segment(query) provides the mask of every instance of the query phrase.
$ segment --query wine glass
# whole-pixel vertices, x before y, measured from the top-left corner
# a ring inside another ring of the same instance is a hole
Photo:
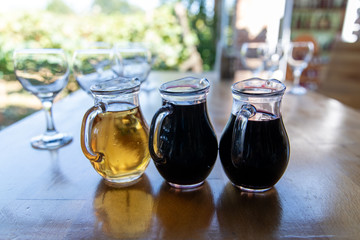
[[[73,63],[73,72],[76,80],[81,88],[90,95],[92,96],[90,89],[92,85],[102,81],[110,79],[118,75],[119,70],[121,66],[120,60],[115,58],[114,50],[111,48],[90,48],[88,49],[81,49],[74,52],[72,61]]]
[[[56,130],[53,119],[52,108],[54,97],[67,85],[69,74],[69,68],[65,52],[60,49],[24,49],[20,50],[15,50],[13,55],[14,63],[14,71],[17,78],[25,89],[39,98],[42,103],[43,108],[46,114],[46,122],[47,124],[45,133],[31,139],[31,146],[37,149],[56,149],[68,144],[72,141],[72,137],[68,134],[60,133]]]
[[[141,89],[146,90],[144,91],[149,91],[153,89],[148,81],[146,81],[151,70],[151,64],[152,62],[151,53],[143,44],[139,43],[119,43],[114,48],[118,59],[121,59],[121,66],[118,72],[120,76],[131,78],[138,78],[141,83]]]
[[[270,78],[274,77],[275,73],[279,68],[280,62],[284,55],[284,51],[283,47],[281,43],[278,43],[274,46],[269,46],[268,56],[266,58],[265,69],[267,72],[268,78]]]
[[[291,68],[293,72],[294,80],[293,85],[289,92],[290,93],[296,95],[302,95],[306,93],[307,92],[306,88],[302,87],[300,84],[300,77],[303,71],[308,65],[312,57],[314,50],[314,44],[311,42],[291,42],[289,46],[288,53],[288,63]]]
[[[265,68],[266,59],[268,55],[268,44],[264,42],[247,42],[242,44],[240,51],[240,57],[241,61],[245,68],[249,69],[251,71],[253,76],[259,76],[260,72],[264,70]]]

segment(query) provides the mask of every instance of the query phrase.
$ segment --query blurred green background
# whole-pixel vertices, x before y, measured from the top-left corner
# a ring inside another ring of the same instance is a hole
[[[216,5],[216,0],[160,0],[159,6],[147,11],[125,0],[93,0],[90,11],[80,14],[76,12],[62,0],[50,0],[44,9],[34,10],[19,10],[0,13],[0,129],[14,122],[31,113],[40,109],[40,103],[25,100],[34,97],[23,90],[17,81],[13,73],[13,66],[12,55],[15,48],[63,48],[68,54],[70,60],[74,50],[85,48],[90,44],[96,42],[106,42],[112,44],[123,41],[144,42],[150,45],[152,53],[156,56],[153,70],[179,70],[196,50],[200,55],[202,62],[202,70],[207,71],[212,70],[215,62],[216,48],[216,28],[217,24]],[[78,89],[78,86],[71,74],[68,86],[62,94],[65,95]],[[179,11],[179,7],[185,10],[185,17],[181,18]]]

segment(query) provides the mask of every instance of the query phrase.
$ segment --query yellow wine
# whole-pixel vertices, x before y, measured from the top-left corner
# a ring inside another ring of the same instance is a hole
[[[128,182],[137,178],[144,172],[149,162],[150,156],[148,150],[148,127],[140,111],[139,107],[134,107],[134,108],[122,111],[112,111],[98,114],[94,119],[91,131],[90,145],[94,153],[101,153],[103,156],[100,162],[90,161],[95,169],[102,177],[111,182]],[[84,151],[85,156],[90,159],[92,159],[88,152]],[[82,147],[84,150],[84,144],[82,140]]]

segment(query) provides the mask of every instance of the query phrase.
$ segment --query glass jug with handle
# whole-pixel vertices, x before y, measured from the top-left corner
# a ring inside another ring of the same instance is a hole
[[[140,87],[140,81],[136,79],[118,77],[110,80],[95,84],[90,89],[95,98],[95,105],[87,111],[84,116],[81,129],[81,145],[83,153],[90,161],[95,170],[103,177],[108,185],[118,187],[127,186],[136,182],[141,176],[145,170],[149,162],[150,156],[148,150],[148,126],[139,107],[139,102],[138,95]]]
[[[268,190],[274,186],[282,176],[287,167],[290,153],[290,145],[286,130],[282,120],[282,116],[280,111],[281,101],[286,88],[283,83],[275,79],[265,80],[258,78],[253,78],[244,81],[240,81],[232,85],[233,104],[230,118],[222,134],[219,146],[219,154],[222,165],[227,176],[234,185],[245,191],[260,192]]]
[[[218,146],[217,139],[208,115],[206,102],[206,98],[209,91],[210,85],[209,81],[204,78],[199,78],[188,77],[168,82],[160,86],[160,93],[162,97],[163,105],[154,115],[150,128],[149,151],[157,169],[162,176],[172,187],[179,188],[195,188],[201,185],[210,173],[216,160],[218,151]]]

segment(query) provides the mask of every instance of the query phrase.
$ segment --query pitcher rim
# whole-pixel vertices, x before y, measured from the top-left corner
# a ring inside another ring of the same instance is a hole
[[[118,77],[114,77],[100,82],[92,85],[90,88],[91,93],[94,95],[112,95],[116,94],[133,93],[137,92],[141,89],[140,88],[141,81],[137,78]],[[119,87],[119,84],[124,85],[123,87]],[[101,85],[104,85],[105,88],[102,88]]]
[[[237,82],[234,83],[231,87],[232,93],[235,94],[245,96],[262,97],[266,97],[279,96],[283,95],[286,89],[286,87],[284,83],[276,79],[269,79],[255,78],[251,78],[249,79],[241,80]],[[260,86],[248,86],[241,88],[235,88],[239,85],[245,83],[251,82],[253,81],[259,81],[264,83]],[[278,84],[282,87],[278,89],[270,86],[266,86],[265,84],[269,85],[272,83]],[[268,90],[266,91],[260,92],[253,91],[256,90],[256,89],[260,90],[261,89]],[[250,91],[251,88],[252,92],[247,92],[248,89]]]
[[[210,84],[209,80],[205,78],[191,77],[186,77],[174,80],[162,84],[159,89],[160,93],[165,95],[178,96],[188,96],[197,95],[209,92]],[[200,84],[205,82],[205,86],[202,87],[198,85],[192,84],[194,85],[190,84],[177,85],[175,84],[185,80],[198,80]],[[168,90],[170,89],[177,88],[175,87],[180,87],[189,88],[189,90],[185,91],[180,91],[178,91],[180,92]],[[195,89],[190,89],[193,88]]]

